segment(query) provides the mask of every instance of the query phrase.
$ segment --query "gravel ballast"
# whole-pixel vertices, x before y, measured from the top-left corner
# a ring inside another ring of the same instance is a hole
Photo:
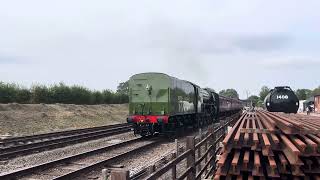
[[[8,160],[0,163],[0,174],[6,173],[12,171],[20,169],[55,160],[60,159],[60,158],[73,155],[88,151],[99,148],[109,145],[115,144],[123,141],[132,139],[136,138],[133,134],[132,132],[122,134],[108,137],[96,140],[73,145],[69,146],[48,151],[40,152],[41,153],[32,154],[25,156],[23,156]]]

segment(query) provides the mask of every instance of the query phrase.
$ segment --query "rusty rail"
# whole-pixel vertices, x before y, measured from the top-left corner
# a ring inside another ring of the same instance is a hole
[[[218,167],[214,179],[233,178],[242,179],[251,179],[261,177],[287,179],[301,178],[310,179],[317,179],[320,175],[320,118],[293,114],[276,113],[272,113],[264,111],[248,112],[243,115],[223,141],[224,151],[218,163]]]

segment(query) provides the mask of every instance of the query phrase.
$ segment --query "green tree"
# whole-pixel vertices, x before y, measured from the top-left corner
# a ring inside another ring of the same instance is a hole
[[[312,93],[312,91],[308,89],[297,89],[295,92],[295,93],[297,96],[299,100],[305,100],[310,97],[311,97]]]
[[[213,89],[208,87],[204,88],[212,92],[217,92]]]
[[[92,93],[89,89],[86,88],[81,86],[76,86],[76,85],[71,87],[71,98],[73,103],[76,104],[93,104],[93,100]]]
[[[252,102],[255,106],[257,106],[260,99],[259,97],[255,95],[251,95],[250,98],[249,96],[247,100]]]
[[[312,93],[313,97],[315,95],[319,95],[320,93],[320,86],[319,86],[313,90]]]
[[[117,93],[110,90],[98,91],[91,91],[90,89],[80,86],[75,85],[73,86],[68,86],[61,82],[52,86],[38,85],[34,85],[29,89],[25,88],[13,83],[8,83],[0,82],[0,103],[10,103],[14,102],[21,103],[46,103],[48,104],[53,103],[76,104],[100,104],[107,103],[105,104],[117,103],[115,104],[124,103],[128,103],[129,99],[128,94],[128,82],[122,83],[118,86]]]
[[[70,87],[65,85],[65,84],[61,82],[57,85],[52,86],[50,89],[49,89],[51,97],[51,101],[54,103],[60,103],[71,104],[73,103],[72,94]]]
[[[109,104],[113,103],[114,99],[114,93],[110,90],[109,90],[105,89],[107,90],[103,90],[102,94],[103,96],[103,101],[105,104]]]
[[[123,103],[128,103],[129,101],[129,96],[128,98],[129,92],[129,81],[128,81],[120,83],[117,87],[117,90],[115,94],[114,95],[114,103],[118,103],[116,104]]]
[[[32,95],[29,89],[26,89],[25,88],[17,90],[16,95],[16,102],[19,103],[25,104],[27,103],[31,103],[31,99]]]
[[[17,86],[15,84],[11,84],[0,82],[0,102],[3,103],[10,103],[15,102],[16,98],[16,94]]]
[[[239,95],[235,89],[228,89],[224,90],[221,90],[219,93],[219,95],[226,96],[226,97],[235,98],[239,99]]]
[[[31,98],[31,102],[34,103],[52,103],[50,96],[50,94],[49,90],[46,86],[42,85],[33,85],[31,89],[32,96]]]
[[[261,102],[262,100],[263,102],[265,98],[268,94],[270,90],[267,86],[262,86],[262,87],[259,94]]]
[[[116,93],[115,95],[117,100],[113,103],[119,104],[128,103],[129,102],[129,98],[128,95],[124,94]]]
[[[127,82],[121,82],[117,87],[117,91],[116,92],[120,94],[124,94],[128,95],[129,93],[129,81],[125,81]]]
[[[263,107],[264,105],[264,101],[258,100],[260,101],[258,101],[256,106],[259,107]]]
[[[104,102],[104,98],[103,94],[99,91],[94,91],[92,95],[93,97],[93,104],[103,104]]]

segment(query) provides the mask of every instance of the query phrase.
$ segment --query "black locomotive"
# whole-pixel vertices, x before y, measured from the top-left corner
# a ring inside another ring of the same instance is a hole
[[[276,87],[269,92],[264,101],[265,106],[269,112],[278,112],[293,113],[297,113],[299,106],[299,100],[292,89],[288,86],[278,86],[280,87]]]

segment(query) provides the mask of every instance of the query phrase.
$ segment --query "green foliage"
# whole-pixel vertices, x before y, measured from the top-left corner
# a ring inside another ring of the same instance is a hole
[[[259,94],[260,97],[259,97],[261,101],[264,101],[265,98],[268,94],[270,90],[267,86],[262,86],[262,87]]]
[[[129,96],[128,98],[129,92],[129,81],[124,82],[120,83],[117,87],[117,92],[116,92],[114,97],[113,102],[118,102],[122,103],[129,102]]]
[[[72,98],[73,96],[71,90],[71,88],[60,82],[58,85],[55,85],[49,88],[49,101],[52,101],[56,103],[63,103],[68,104],[72,103],[74,99]]]
[[[109,90],[97,91],[92,91],[87,88],[80,86],[68,86],[63,83],[56,84],[52,86],[38,85],[33,85],[30,89],[22,88],[15,84],[12,84],[0,82],[0,103],[11,103],[15,102],[20,103],[44,103],[48,104],[53,103],[76,104],[113,104],[128,103],[129,99],[127,94],[116,92],[116,93]]]
[[[239,95],[235,89],[228,89],[224,90],[221,90],[219,93],[219,95],[225,96],[226,97],[235,98],[239,99]]]
[[[104,99],[103,94],[99,91],[94,91],[92,95],[92,101],[96,104],[103,104],[104,103]]]
[[[74,105],[75,104],[95,104],[94,100],[93,99],[92,92],[88,89],[84,87],[80,86],[72,86],[71,89],[71,97]]]
[[[299,100],[305,100],[312,96],[312,92],[313,94],[312,90],[306,89],[297,89],[295,92],[295,93],[297,96]]]
[[[31,96],[32,96],[31,92],[27,89],[18,89],[20,90],[16,91],[16,102],[19,103],[26,104],[31,102]]]
[[[251,95],[250,98],[249,96],[247,100],[253,102],[251,103],[255,106],[257,106],[259,101],[260,101],[260,97],[259,97],[255,95]]]
[[[51,103],[51,99],[49,90],[46,86],[42,85],[34,85],[33,87],[32,85],[31,92],[32,95],[31,99],[31,103]]]
[[[211,91],[212,92],[217,92],[213,89],[208,87],[204,88],[207,89]]]
[[[0,82],[0,102],[6,103],[13,102],[14,102],[16,98],[16,89],[18,89],[15,84],[6,84],[2,82]]]
[[[113,102],[116,103],[124,103],[129,101],[129,97],[125,94],[117,93],[115,93],[115,97]]]
[[[320,95],[320,86],[319,86],[312,91],[312,95]]]
[[[129,81],[125,81],[127,82],[121,82],[117,87],[117,93],[121,94],[125,94],[128,95],[129,93]]]
[[[258,107],[263,107],[264,105],[264,101],[259,100],[256,105]]]
[[[103,97],[103,102],[106,104],[113,103],[114,95],[114,93],[110,90],[104,90],[102,93],[102,94],[104,98]]]

